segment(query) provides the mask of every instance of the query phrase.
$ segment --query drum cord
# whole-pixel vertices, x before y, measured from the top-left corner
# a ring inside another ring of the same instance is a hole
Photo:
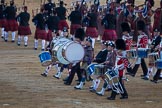
[[[123,94],[124,93],[124,91],[119,81],[115,84],[112,78],[112,86],[114,86],[112,87],[112,90],[115,91],[116,93],[120,93]],[[113,87],[115,87],[113,88]],[[116,88],[114,89],[114,88]],[[121,89],[120,89],[121,88]],[[116,89],[116,90],[115,90]]]

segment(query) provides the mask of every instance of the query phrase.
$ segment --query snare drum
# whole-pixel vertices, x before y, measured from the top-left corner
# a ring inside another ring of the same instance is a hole
[[[155,63],[156,68],[158,69],[162,69],[162,59],[157,59],[157,61]]]
[[[137,54],[139,58],[147,58],[149,49],[145,48],[138,48]]]
[[[152,53],[148,54],[149,62],[149,66],[155,66],[155,62],[158,58],[159,60],[159,56],[158,52],[156,53]]]
[[[39,54],[40,61],[42,65],[43,66],[47,66],[51,64],[52,62],[50,53],[47,51],[45,51]]]
[[[137,50],[136,49],[133,49],[125,51],[127,52],[127,58],[130,59],[138,57],[137,56]]]
[[[84,49],[82,45],[78,43],[73,41],[71,41],[67,42],[67,43],[63,45],[62,50],[62,54],[60,55],[64,56],[62,57],[71,63],[74,63],[79,61],[83,59],[84,55],[85,54]]]
[[[91,64],[87,66],[87,71],[89,75],[93,75],[91,74],[95,72],[95,65],[97,65],[97,63],[91,63]]]
[[[108,70],[105,74],[106,81],[107,80],[111,80],[116,77],[118,77],[118,70]]]
[[[94,66],[94,75],[101,76],[99,75],[104,75],[104,74],[107,70],[107,69],[104,65],[98,64]]]

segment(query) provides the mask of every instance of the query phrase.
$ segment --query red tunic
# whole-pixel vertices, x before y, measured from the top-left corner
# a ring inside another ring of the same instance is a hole
[[[128,59],[123,57],[120,57],[117,63],[118,66],[123,64],[124,67],[121,69],[119,69],[119,77],[122,77],[124,73],[124,69],[128,67],[129,63]]]
[[[126,44],[126,50],[130,50],[132,45],[132,37],[129,35],[123,35],[122,38],[125,42]]]
[[[138,36],[138,40],[137,44],[138,48],[147,48],[148,46],[148,36],[144,33]]]

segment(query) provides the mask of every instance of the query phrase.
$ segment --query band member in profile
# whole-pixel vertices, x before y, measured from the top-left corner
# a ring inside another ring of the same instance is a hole
[[[96,10],[94,5],[91,6],[91,11],[87,14],[88,22],[86,30],[86,35],[87,37],[91,37],[92,39],[92,47],[94,48],[95,43],[95,39],[98,37],[97,24],[97,15]]]
[[[80,69],[80,60],[79,62],[71,64],[69,65],[71,65],[71,69],[70,74],[67,79],[64,83],[66,85],[71,85],[72,81],[74,77],[75,73],[77,73],[78,79],[80,82],[82,78],[82,75]],[[85,33],[83,29],[82,28],[78,28],[75,33],[74,40],[75,41],[80,43],[80,45],[83,40],[84,42]]]
[[[151,81],[151,82],[156,83],[157,83],[160,78],[161,80],[161,71],[162,69],[158,68],[152,80]],[[161,37],[161,41],[159,45],[158,44],[159,48],[158,46],[157,48],[159,52],[160,58],[161,61],[162,59],[162,35],[160,35]]]
[[[113,9],[109,9],[109,13],[107,14],[106,15],[103,19],[102,22],[102,26],[103,24],[105,28],[104,33],[102,39],[104,41],[115,41],[117,39],[117,35],[115,30],[116,26],[116,18],[114,14],[114,10]]]
[[[101,45],[101,49],[94,58],[93,61],[94,63],[101,64],[105,62],[107,57],[108,52],[107,48],[108,46],[108,42],[102,42]],[[97,89],[99,85],[101,80],[99,79],[100,75],[96,74],[95,73],[94,71],[92,86],[90,88],[90,92],[96,92]],[[99,72],[100,71],[103,69],[99,67],[95,67],[98,68]]]
[[[160,43],[161,42],[160,31],[159,29],[154,29],[154,36],[151,43],[150,47],[151,49],[151,53],[159,52],[158,51],[158,46]],[[155,67],[155,63],[152,63],[154,62],[149,60],[149,65],[147,75],[142,78],[145,80],[149,80],[151,73],[153,76],[153,68]],[[157,59],[158,59],[158,58],[157,57]]]
[[[49,2],[45,4],[44,5],[44,9],[46,13],[47,11],[48,15],[49,17],[54,9],[55,11],[56,6],[55,3],[52,3],[52,0],[46,0]]]
[[[44,10],[45,9],[41,8],[40,13],[37,14],[32,20],[34,23],[36,27],[34,41],[34,49],[37,50],[38,46],[38,39],[41,39],[42,41],[42,51],[46,50],[45,49],[45,43],[46,41],[45,40],[47,39],[46,26],[46,20],[47,20],[45,16],[44,15]]]
[[[29,25],[30,15],[27,11],[27,6],[24,6],[24,12],[21,12],[17,17],[18,23],[19,21],[18,34],[18,40],[17,45],[20,46],[22,37],[24,37],[24,46],[27,47],[28,43],[28,35],[31,35],[31,31]]]
[[[14,4],[14,0],[11,0],[10,2],[10,6],[7,6],[5,12],[7,21],[5,27],[5,33],[6,31],[4,40],[7,42],[8,40],[8,34],[9,36],[8,32],[11,31],[12,33],[12,42],[15,42],[16,31],[18,30],[18,24],[16,20],[16,14],[17,10]]]
[[[70,13],[69,17],[68,17],[71,23],[70,29],[70,33],[73,37],[75,33],[75,31],[79,28],[81,28],[81,24],[82,18],[81,12],[79,10],[79,5],[76,5],[75,10]]]
[[[115,65],[116,56],[116,52],[114,48],[115,48],[115,46],[114,42],[110,41],[108,43],[108,48],[107,46],[108,52],[107,57],[105,62],[103,64],[106,70],[109,70],[107,69],[112,70]],[[112,90],[112,85],[109,84],[107,80],[106,78],[105,80],[105,76],[102,76],[101,76],[104,81],[103,87],[102,87],[101,91],[95,93],[98,95],[103,96],[105,92],[106,88],[108,91]],[[104,74],[105,75],[105,71]]]
[[[145,48],[147,51],[148,45],[148,36],[144,33],[145,27],[145,22],[143,20],[139,20],[137,23],[137,29],[139,34],[138,37],[137,46],[137,50],[139,50],[139,48]],[[133,68],[132,73],[134,77],[136,73],[137,72],[140,65],[141,64],[143,72],[143,75],[142,76],[148,75],[147,74],[148,71],[147,66],[145,62],[144,58],[140,58],[138,56],[134,67]]]
[[[117,52],[117,56],[116,61],[115,68],[118,69],[119,79],[118,85],[114,85],[112,89],[111,96],[106,99],[111,100],[115,100],[117,93],[119,92],[121,95],[120,99],[128,99],[128,94],[126,89],[124,85],[123,77],[124,75],[124,71],[126,68],[127,66],[128,68],[128,62],[126,58],[127,57],[124,57],[122,53],[125,49],[126,51],[126,47],[125,42],[123,39],[117,39],[115,43],[116,45]],[[119,87],[116,87],[117,86]]]
[[[130,35],[131,29],[128,23],[129,22],[125,22],[121,23],[122,32],[123,36],[122,34],[122,39],[125,41],[126,45],[126,50],[124,51],[123,52],[124,55],[122,55],[126,57],[128,55],[126,55],[128,50],[131,50],[131,48],[133,41],[132,43],[133,39],[133,36]],[[130,65],[130,64],[129,62],[129,67],[127,67],[127,73],[131,75],[132,73],[132,69]]]
[[[93,55],[92,43],[92,39],[89,37],[87,37],[84,43],[85,56],[84,56],[83,60],[82,60],[80,65],[82,66],[80,66],[81,70],[80,70],[82,74],[82,78],[78,85],[77,85],[73,88],[78,89],[82,89],[85,82],[88,77],[89,79],[89,76],[87,72],[86,73],[87,67],[91,62],[93,58],[92,54]]]
[[[60,1],[60,6],[55,9],[59,18],[60,18],[59,27],[60,32],[62,32],[65,26],[68,30],[69,28],[69,26],[66,20],[66,16],[67,12],[66,14],[67,10],[64,6],[64,2],[62,1]]]
[[[4,37],[5,34],[4,29],[6,22],[5,9],[6,9],[5,0],[1,0],[0,9],[0,22],[1,34],[1,38],[5,38]]]

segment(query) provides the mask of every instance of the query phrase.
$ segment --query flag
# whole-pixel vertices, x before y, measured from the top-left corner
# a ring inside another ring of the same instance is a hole
[[[127,7],[125,2],[123,6],[124,16],[126,16],[126,18],[129,14],[129,9],[128,11]]]
[[[147,17],[148,9],[147,3],[145,6],[144,4],[144,7],[142,11],[142,15],[145,19]]]

